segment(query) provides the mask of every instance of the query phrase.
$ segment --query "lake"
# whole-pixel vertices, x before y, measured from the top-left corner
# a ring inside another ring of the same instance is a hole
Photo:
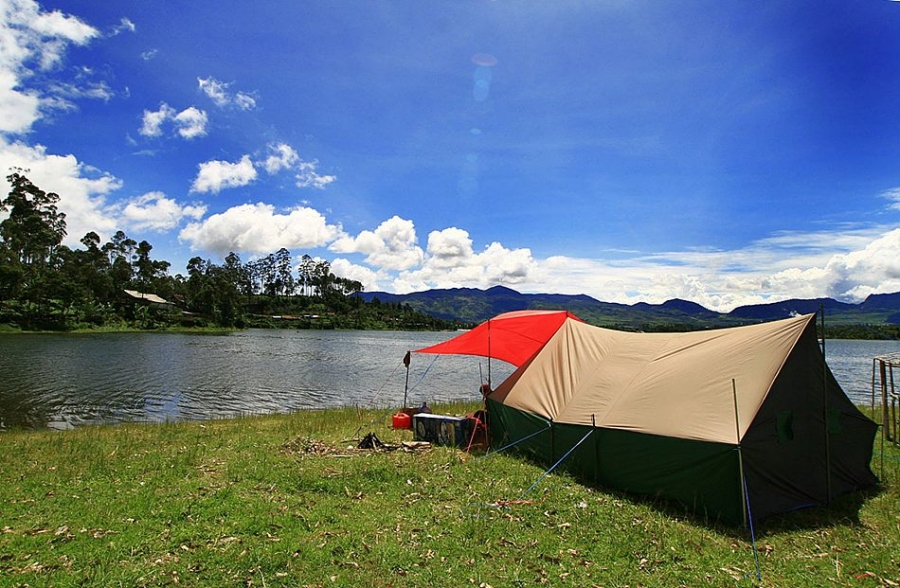
[[[250,330],[218,335],[152,333],[68,334],[28,334],[0,336],[0,430],[14,427],[68,429],[78,425],[212,419],[242,415],[347,406],[390,409],[401,406],[407,389],[408,405],[479,399],[478,387],[491,370],[492,381],[499,382],[511,372],[509,364],[478,358],[413,354],[408,376],[402,361],[407,350],[421,348],[450,338],[454,334],[443,332],[318,331]],[[859,404],[869,404],[873,356],[900,352],[900,341],[826,341],[826,359],[847,393]]]

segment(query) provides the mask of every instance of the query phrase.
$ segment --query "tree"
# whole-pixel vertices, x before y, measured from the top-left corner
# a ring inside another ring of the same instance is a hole
[[[249,266],[244,266],[241,262],[239,255],[231,251],[226,257],[222,268],[228,279],[240,293],[247,296],[248,302],[252,301],[253,287],[253,282]]]
[[[294,291],[294,281],[292,273],[290,252],[285,248],[281,248],[275,253],[274,262],[274,268],[276,275],[275,281],[278,293],[284,296],[288,295]]]
[[[150,259],[150,253],[152,246],[145,240],[139,243],[134,251],[132,258],[135,274],[142,291],[151,291],[158,294],[160,284],[167,275],[167,271],[170,265],[167,261],[155,261]]]
[[[316,262],[312,257],[307,254],[304,254],[301,259],[298,269],[299,279],[301,290],[301,294],[305,296],[310,296]]]
[[[0,235],[4,248],[3,257],[12,266],[4,272],[4,283],[0,288],[7,290],[21,288],[26,298],[33,300],[43,297],[40,285],[46,274],[52,257],[66,235],[65,215],[57,209],[58,195],[41,190],[22,174],[14,173],[6,177],[12,188],[6,199],[0,200],[0,211],[8,213],[8,217],[0,223]]]
[[[110,265],[109,273],[115,295],[120,295],[121,291],[128,288],[132,285],[134,270],[131,263],[132,256],[137,244],[133,239],[128,238],[124,232],[119,229],[113,236],[101,249],[108,257]]]

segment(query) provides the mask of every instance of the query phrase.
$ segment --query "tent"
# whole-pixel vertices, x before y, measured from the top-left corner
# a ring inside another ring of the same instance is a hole
[[[828,369],[816,338],[814,314],[756,325],[685,333],[628,333],[593,327],[567,315],[558,326],[486,399],[490,439],[494,448],[511,444],[546,464],[558,463],[582,479],[607,488],[676,501],[694,513],[733,524],[811,505],[827,504],[837,495],[872,485],[877,481],[869,467],[877,425],[858,411]]]

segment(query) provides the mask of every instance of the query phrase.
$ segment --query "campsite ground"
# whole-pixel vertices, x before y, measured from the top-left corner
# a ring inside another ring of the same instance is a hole
[[[900,586],[900,450],[876,443],[873,469],[884,481],[879,489],[841,498],[828,509],[810,509],[762,521],[755,530],[760,577],[758,581],[754,544],[748,531],[720,526],[671,507],[583,486],[565,475],[544,475],[543,468],[511,455],[495,454],[481,458],[448,448],[386,452],[355,449],[357,437],[371,431],[390,444],[411,439],[411,432],[389,430],[389,414],[349,409],[177,424],[87,427],[65,432],[10,431],[0,437],[0,586],[368,586],[654,586]],[[445,413],[464,413],[473,406],[437,407]]]

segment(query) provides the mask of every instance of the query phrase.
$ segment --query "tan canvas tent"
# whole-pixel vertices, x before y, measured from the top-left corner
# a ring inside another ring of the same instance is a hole
[[[568,317],[540,349],[486,398],[491,444],[497,447],[513,444],[548,464],[566,456],[563,466],[583,478],[606,487],[675,500],[702,515],[736,523],[802,507],[827,503],[836,495],[876,483],[869,466],[876,426],[851,403],[826,365],[815,334],[815,314],[763,324],[687,333],[629,333],[597,328]]]

